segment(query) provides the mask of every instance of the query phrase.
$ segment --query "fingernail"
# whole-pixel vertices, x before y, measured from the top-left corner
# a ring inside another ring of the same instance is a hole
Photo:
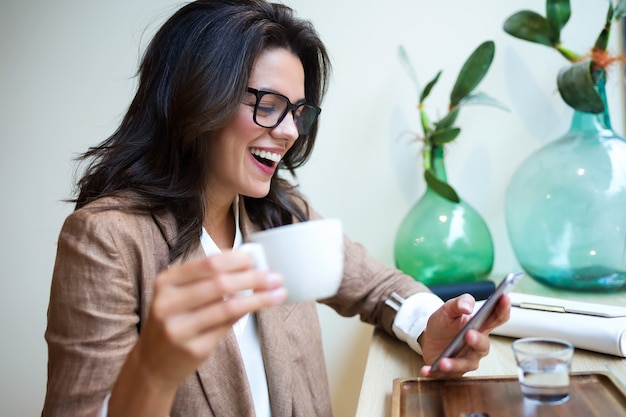
[[[281,302],[286,299],[287,295],[287,291],[284,287],[280,287],[271,291],[271,294],[274,299]]]
[[[267,279],[269,284],[273,286],[276,285],[280,285],[283,283],[283,279],[281,274],[271,272],[267,274]]]

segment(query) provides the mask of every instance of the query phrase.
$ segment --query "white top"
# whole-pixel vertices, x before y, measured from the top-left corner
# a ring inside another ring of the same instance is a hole
[[[233,329],[236,336],[243,361],[252,395],[256,416],[261,417],[271,417],[271,413],[267,383],[267,379],[262,356],[255,314],[251,313],[245,315],[233,325]],[[201,243],[204,251],[207,256],[219,253],[222,253],[203,227],[201,238]],[[243,240],[239,225],[238,204],[234,203],[234,207],[236,223],[236,232],[233,248],[234,250],[241,245]],[[240,292],[241,296],[245,296],[247,292]]]

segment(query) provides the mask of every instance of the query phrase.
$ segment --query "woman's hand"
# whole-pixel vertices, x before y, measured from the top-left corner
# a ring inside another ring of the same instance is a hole
[[[112,392],[109,409],[125,410],[125,415],[133,415],[128,411],[133,408],[138,415],[159,415],[163,409],[168,410],[178,385],[208,359],[234,323],[246,314],[285,302],[286,294],[280,275],[252,269],[252,260],[248,254],[235,251],[207,257],[167,269],[156,278],[153,300],[147,320],[142,325],[138,341],[130,353]]]
[[[143,329],[138,343],[140,352],[146,364],[157,377],[178,382],[197,369],[199,365],[207,359],[234,323],[246,314],[283,302],[286,297],[280,276],[252,269],[252,262],[249,255],[237,251],[208,257],[166,270],[158,276],[155,286],[155,294],[148,319]],[[237,296],[238,292],[252,289],[254,293],[243,296]]]
[[[467,322],[470,318],[474,308],[475,300],[471,295],[465,294],[448,301],[430,317],[427,326],[422,335],[420,340],[423,351],[423,357],[426,364],[419,373],[423,376],[434,377],[459,377],[467,372],[477,369],[480,360],[489,353],[490,346],[489,333],[498,326],[506,322],[509,318],[511,304],[508,296],[501,297],[493,313],[480,329],[468,331],[465,336],[466,346],[457,357],[440,360],[438,372],[433,372],[430,366]]]

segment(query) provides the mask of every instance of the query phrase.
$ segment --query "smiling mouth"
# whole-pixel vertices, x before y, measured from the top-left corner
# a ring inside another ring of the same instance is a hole
[[[267,151],[256,148],[250,148],[251,153],[257,161],[269,167],[275,167],[281,159],[281,155],[280,154]]]

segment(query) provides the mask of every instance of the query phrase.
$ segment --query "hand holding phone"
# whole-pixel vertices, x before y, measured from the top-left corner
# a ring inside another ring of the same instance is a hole
[[[471,329],[479,329],[493,313],[501,296],[509,293],[518,283],[524,275],[521,271],[508,274],[502,281],[483,305],[470,319],[435,361],[431,367],[433,372],[439,371],[439,362],[444,358],[456,357],[465,346],[465,334]]]

